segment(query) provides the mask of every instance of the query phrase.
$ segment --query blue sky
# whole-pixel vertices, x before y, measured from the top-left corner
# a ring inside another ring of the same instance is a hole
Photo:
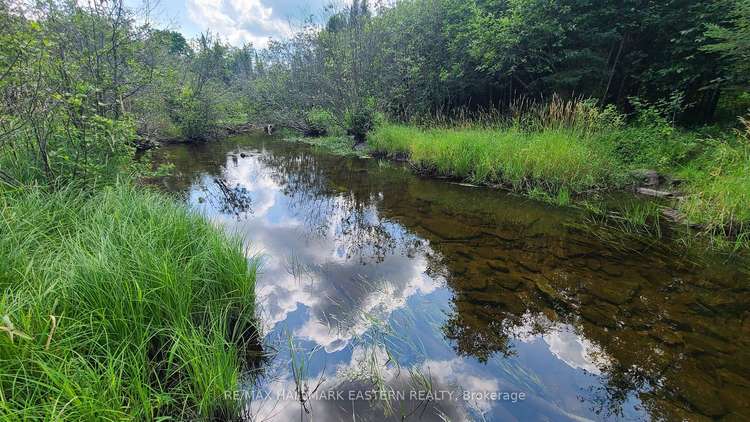
[[[246,42],[262,47],[266,45],[269,38],[279,39],[289,35],[310,15],[320,16],[324,14],[325,6],[332,4],[342,6],[347,0],[148,0],[154,10],[151,15],[151,20],[156,22],[159,26],[178,30],[190,39],[203,31],[208,30],[219,34],[224,40],[238,46]],[[126,0],[127,5],[138,7],[143,5],[144,0]]]

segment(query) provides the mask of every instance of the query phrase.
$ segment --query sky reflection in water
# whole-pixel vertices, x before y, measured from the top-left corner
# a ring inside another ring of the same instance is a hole
[[[164,180],[169,189],[184,193],[189,203],[228,231],[249,240],[248,252],[262,261],[256,294],[268,348],[277,350],[257,382],[256,392],[272,393],[267,400],[257,398],[247,405],[250,420],[353,420],[400,420],[406,414],[409,420],[635,420],[704,415],[745,414],[748,404],[737,398],[747,393],[747,366],[728,349],[743,342],[731,327],[747,330],[741,311],[731,305],[748,297],[738,280],[746,274],[732,271],[716,274],[712,270],[673,258],[667,245],[639,256],[568,224],[581,218],[573,213],[496,192],[417,179],[403,169],[371,160],[341,159],[277,141],[250,137],[211,146],[167,148],[162,154],[176,165],[177,176]],[[343,392],[344,400],[279,401],[277,394],[296,392],[294,371],[316,395],[332,390]],[[350,392],[377,389],[404,392],[405,400],[348,400]],[[525,400],[463,400],[463,392],[524,392]],[[701,295],[716,284],[733,285],[738,296],[705,304]],[[442,395],[442,400],[410,400],[420,390]],[[696,329],[720,322],[728,325],[707,335]],[[701,384],[701,394],[684,389],[684,385]],[[696,312],[693,302],[701,303],[712,312]],[[705,374],[706,367],[728,373]]]

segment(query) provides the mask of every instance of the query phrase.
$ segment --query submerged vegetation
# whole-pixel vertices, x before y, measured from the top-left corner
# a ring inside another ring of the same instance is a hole
[[[289,141],[304,143],[324,150],[335,155],[346,156],[358,156],[364,158],[369,157],[369,151],[363,143],[361,148],[354,148],[350,138],[346,136],[305,137],[292,136],[284,138]]]

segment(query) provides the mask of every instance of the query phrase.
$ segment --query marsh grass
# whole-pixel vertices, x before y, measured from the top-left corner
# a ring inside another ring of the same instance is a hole
[[[489,129],[428,129],[399,125],[386,125],[371,134],[369,144],[372,149],[394,155],[398,154],[407,155],[415,165],[439,175],[456,177],[482,184],[501,184],[518,191],[528,191],[539,189],[556,197],[564,190],[560,198],[567,202],[572,194],[610,188],[621,184],[618,162],[607,145],[597,143],[594,138],[583,136],[579,131],[560,128],[552,128],[530,133],[511,126],[505,130]]]
[[[368,142],[372,150],[390,155],[408,156],[413,163],[424,171],[468,180],[477,184],[500,185],[541,197],[554,203],[568,204],[576,194],[615,188],[625,184],[624,170],[611,143],[599,141],[602,133],[620,128],[624,125],[624,117],[612,107],[601,108],[591,101],[579,99],[564,100],[554,96],[550,101],[541,103],[522,98],[511,104],[508,110],[482,110],[471,113],[459,113],[450,117],[436,116],[432,121],[416,125],[389,124],[380,126],[370,135]]]
[[[525,131],[540,131],[546,129],[573,129],[579,132],[592,134],[604,128],[624,127],[626,117],[619,113],[614,106],[599,107],[596,100],[579,97],[564,99],[556,94],[547,99],[541,98],[520,97],[514,100],[505,109],[495,107],[472,109],[460,107],[448,112],[439,109],[434,115],[416,117],[410,124],[425,128],[494,129],[518,128]]]
[[[413,124],[385,124],[373,131],[367,140],[373,153],[401,159],[408,158],[415,170],[424,174],[462,179],[474,183],[508,188],[533,198],[559,205],[580,204],[600,192],[618,190],[638,183],[632,175],[638,170],[651,169],[682,179],[682,199],[674,205],[690,227],[700,227],[699,234],[707,235],[719,249],[742,249],[750,247],[750,122],[741,118],[742,126],[736,135],[707,128],[690,132],[677,128],[654,106],[642,106],[630,123],[612,107],[602,108],[587,100],[554,98],[546,103],[518,100],[507,111],[487,110],[454,113],[450,116],[441,115]],[[606,212],[593,218],[606,220],[606,225],[627,231],[661,237],[662,229],[655,209],[640,205],[630,207],[626,204],[613,213]]]
[[[608,205],[598,201],[582,201],[582,208],[586,213],[585,221],[590,224],[609,229],[618,234],[625,234],[635,237],[640,237],[654,239],[662,238],[665,234],[663,230],[663,221],[662,213],[664,205],[649,200],[633,198],[619,200],[616,205]]]
[[[0,191],[0,311],[6,331],[0,332],[0,420],[62,419],[71,420],[154,420],[164,417],[187,419],[232,416],[235,404],[225,399],[225,391],[237,390],[241,364],[254,333],[254,296],[255,266],[248,263],[239,240],[229,239],[203,219],[164,197],[121,183],[93,194],[67,188],[49,193],[37,187]]]
[[[720,142],[703,156],[691,163],[682,170],[682,174],[687,180],[687,195],[679,204],[678,209],[685,215],[687,220],[703,226],[703,230],[726,247],[738,249],[750,246],[750,138],[746,135],[740,138],[742,142],[738,145]]]

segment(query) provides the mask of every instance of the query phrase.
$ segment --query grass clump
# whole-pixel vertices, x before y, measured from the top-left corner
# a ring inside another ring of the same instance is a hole
[[[727,236],[735,241],[737,246],[750,245],[750,142],[743,135],[739,145],[720,141],[699,158],[685,166],[680,173],[687,181],[687,195],[679,204],[678,208],[686,217],[688,221],[702,225],[706,231],[712,234]]]
[[[60,419],[81,420],[155,420],[166,416],[178,419],[203,419],[231,413],[236,403],[226,401],[225,391],[237,390],[243,353],[253,332],[255,266],[248,263],[239,241],[228,239],[201,217],[156,194],[121,183],[91,194],[70,188],[50,192],[34,187],[0,191],[0,390],[0,420]]]
[[[569,194],[607,188],[622,183],[617,179],[619,164],[613,152],[606,144],[596,142],[594,137],[585,135],[576,130],[561,128],[549,128],[531,132],[512,127],[504,129],[458,128],[423,129],[404,125],[383,125],[369,136],[369,145],[373,150],[398,155],[408,155],[412,162],[424,169],[430,169],[439,174],[464,178],[476,183],[508,185],[517,190],[529,191],[540,189],[567,202]]]
[[[619,198],[614,202],[590,201],[585,201],[581,203],[583,209],[586,213],[585,221],[601,228],[614,229],[614,233],[629,235],[633,237],[654,238],[662,238],[662,214],[665,207],[656,202],[634,197],[629,198]]]

